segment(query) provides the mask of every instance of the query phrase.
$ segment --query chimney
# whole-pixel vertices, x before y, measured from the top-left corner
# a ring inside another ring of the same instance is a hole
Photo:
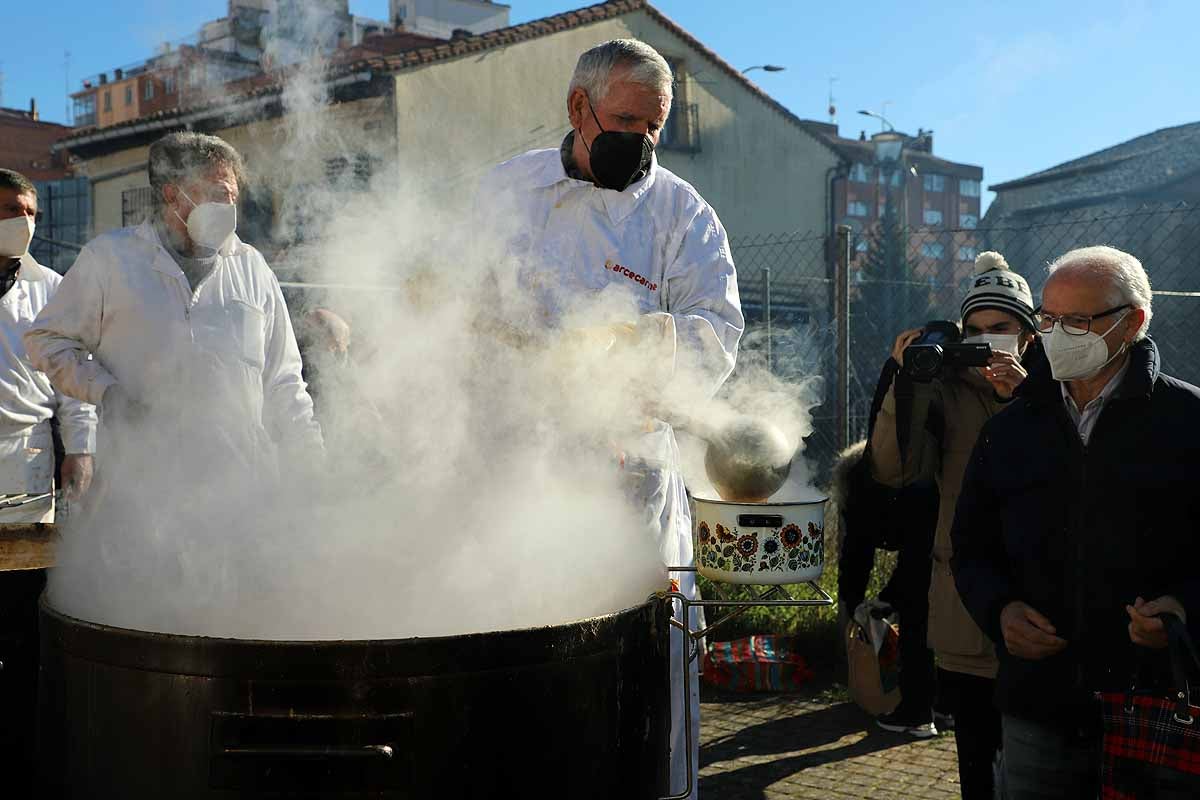
[[[114,70],[114,80],[119,81],[123,79],[124,74],[122,69],[119,68]]]
[[[103,85],[107,84],[108,80],[107,73],[101,73],[99,76],[99,85]]]
[[[38,121],[39,115],[36,98],[31,98],[30,103],[30,114],[33,121]]]

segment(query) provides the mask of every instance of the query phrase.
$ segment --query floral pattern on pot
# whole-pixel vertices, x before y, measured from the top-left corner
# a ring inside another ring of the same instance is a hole
[[[735,527],[731,530],[718,523],[715,527],[716,533],[714,537],[708,524],[702,521],[697,525],[700,547],[700,565],[706,568],[726,572],[769,572],[798,571],[818,567],[823,563],[824,538],[823,526],[809,522],[806,530],[795,524],[789,524],[780,529],[743,534]]]

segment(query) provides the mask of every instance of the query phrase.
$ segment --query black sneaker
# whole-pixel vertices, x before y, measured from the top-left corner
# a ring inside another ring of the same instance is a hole
[[[939,733],[954,730],[954,716],[948,713],[940,712],[935,708],[932,713],[933,717],[933,722]]]
[[[927,712],[923,717],[904,713],[899,708],[897,711],[878,717],[876,721],[878,726],[884,730],[897,733],[903,733],[921,739],[931,738],[938,735],[938,730],[933,721],[931,713]]]

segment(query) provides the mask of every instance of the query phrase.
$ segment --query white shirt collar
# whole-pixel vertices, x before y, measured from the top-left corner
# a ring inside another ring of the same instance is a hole
[[[620,223],[635,211],[657,180],[659,168],[657,162],[657,154],[652,154],[652,160],[646,176],[621,192],[595,187],[592,183],[571,178],[566,173],[559,150],[555,148],[552,158],[548,158],[544,167],[535,174],[533,184],[535,188],[549,188],[562,183],[572,184],[570,188],[595,189],[599,194],[611,221],[615,225]]]
[[[1080,410],[1068,390],[1067,381],[1060,382],[1060,386],[1064,400],[1067,404],[1069,409],[1074,409],[1076,413],[1082,413],[1101,406],[1108,401],[1126,375],[1130,367],[1131,359],[1126,358],[1126,362],[1122,367],[1106,384],[1098,396],[1086,405],[1084,409]]]
[[[44,275],[41,266],[31,254],[26,253],[20,257],[21,264],[17,276],[19,280],[35,282],[44,280]]]

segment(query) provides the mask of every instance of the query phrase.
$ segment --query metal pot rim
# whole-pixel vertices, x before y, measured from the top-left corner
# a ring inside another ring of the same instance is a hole
[[[604,651],[613,635],[662,616],[661,626],[669,614],[666,601],[655,595],[641,605],[607,615],[553,626],[441,637],[364,640],[266,640],[222,638],[132,630],[75,618],[53,608],[44,593],[40,603],[43,658],[50,647],[87,660],[135,669],[184,675],[260,679],[332,680],[419,677],[458,671],[471,664],[489,664],[491,668],[509,668],[565,659],[588,658]]]
[[[818,499],[794,501],[739,502],[720,499],[714,499],[698,496],[692,496],[697,503],[724,506],[735,506],[752,508],[785,507],[795,507],[820,505],[828,502],[829,496],[823,496]]]

